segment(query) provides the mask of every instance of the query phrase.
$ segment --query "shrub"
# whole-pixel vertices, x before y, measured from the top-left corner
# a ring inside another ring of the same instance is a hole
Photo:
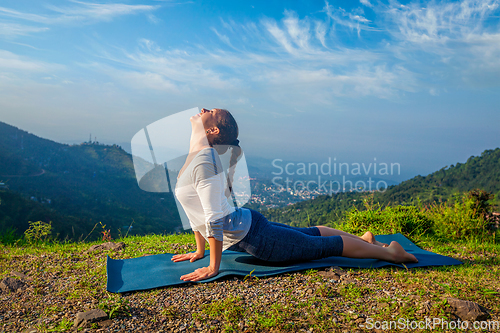
[[[365,204],[366,210],[360,210],[354,208],[347,212],[344,221],[342,229],[351,233],[360,233],[370,231],[376,234],[383,234],[402,233],[408,236],[422,234],[432,232],[432,222],[423,211],[414,206],[401,206],[387,207],[383,209],[379,206],[369,205]]]
[[[474,239],[484,239],[490,237],[491,233],[488,227],[489,222],[486,218],[491,209],[491,205],[487,202],[494,197],[485,191],[479,190],[474,190],[466,193],[454,196],[450,203],[432,204],[427,211],[427,215],[433,220],[435,233],[440,237],[452,239],[465,239],[469,240]]]
[[[29,226],[30,226],[24,233],[25,239],[30,243],[37,243],[45,240],[50,236],[52,228],[51,223],[52,222],[46,223],[42,221],[33,222],[29,221]]]
[[[476,215],[486,219],[492,209],[492,205],[489,201],[494,199],[494,195],[488,192],[479,189],[475,189],[470,191],[465,194],[465,196],[468,200],[467,201],[469,208],[475,211]]]

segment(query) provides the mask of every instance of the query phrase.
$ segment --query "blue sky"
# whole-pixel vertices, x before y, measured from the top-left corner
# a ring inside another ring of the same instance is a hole
[[[298,161],[326,161],[329,157],[352,163],[374,161],[401,164],[402,178],[428,173],[500,145],[500,41],[499,0],[473,1],[257,1],[249,2],[227,1],[39,1],[5,0],[0,3],[0,120],[56,142],[86,141],[90,133],[103,143],[128,142],[143,127],[161,118],[193,107],[226,108],[232,111],[240,126],[240,141],[247,154]]]

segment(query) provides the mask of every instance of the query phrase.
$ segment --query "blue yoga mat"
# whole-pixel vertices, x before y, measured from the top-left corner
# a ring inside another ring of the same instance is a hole
[[[192,263],[188,261],[176,262],[171,261],[173,254],[168,253],[129,259],[117,260],[107,257],[107,290],[116,293],[143,290],[167,286],[181,285],[187,283],[201,283],[210,282],[229,275],[246,276],[253,270],[252,276],[260,277],[271,276],[291,272],[335,266],[350,268],[375,268],[389,266],[405,267],[410,268],[432,266],[458,265],[463,263],[455,259],[420,249],[403,235],[399,234],[375,236],[377,240],[388,244],[392,241],[397,241],[406,251],[415,255],[419,262],[402,265],[374,259],[354,259],[334,256],[326,258],[297,263],[274,263],[263,261],[245,253],[227,250],[223,252],[218,275],[209,279],[196,282],[187,282],[180,280],[181,276],[192,272],[198,268],[208,266],[210,261],[209,251],[205,251],[205,257]]]

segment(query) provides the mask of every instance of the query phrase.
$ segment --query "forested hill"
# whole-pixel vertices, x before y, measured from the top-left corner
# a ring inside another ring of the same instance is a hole
[[[458,163],[454,165],[446,166],[439,170],[426,176],[417,176],[398,185],[389,187],[385,192],[375,192],[373,200],[383,205],[406,204],[415,203],[418,199],[424,204],[433,202],[446,201],[452,197],[454,193],[464,192],[474,189],[481,189],[495,194],[494,202],[498,205],[500,201],[500,147],[493,150],[486,150],[478,157],[471,156],[466,163]],[[349,192],[335,194],[331,196],[322,196],[312,200],[306,201],[280,209],[271,209],[263,213],[271,220],[299,226],[326,224],[340,221],[345,211],[355,206],[361,207],[363,200],[368,194],[367,192]]]
[[[88,233],[97,222],[102,222],[114,233],[133,222],[133,231],[140,234],[149,233],[173,232],[175,227],[180,225],[177,210],[171,193],[148,193],[139,189],[133,170],[132,156],[116,145],[108,146],[93,142],[71,145],[62,144],[38,137],[20,129],[0,122],[0,182],[5,183],[2,193],[3,201],[0,205],[0,225],[1,229],[13,228],[22,233],[28,226],[27,218],[32,221],[39,220],[47,221],[54,220],[54,232],[59,233],[61,237],[78,238],[83,234]],[[15,214],[14,210],[3,206],[8,202],[20,203],[18,209],[30,209],[29,214]],[[15,195],[18,192],[23,198],[39,203],[40,205],[21,204],[22,200]]]
[[[459,192],[463,192],[478,188],[493,193],[498,201],[500,194],[500,147],[493,150],[485,150],[481,155],[476,157],[472,156],[463,164],[458,162],[454,165],[446,166],[435,172],[426,176],[417,176],[398,185],[390,188],[384,193],[377,194],[377,197],[384,202],[410,202],[418,197],[424,202],[430,202],[442,200],[446,200],[454,193]]]

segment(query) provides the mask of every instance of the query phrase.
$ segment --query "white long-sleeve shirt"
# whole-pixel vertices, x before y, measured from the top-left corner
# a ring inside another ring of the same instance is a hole
[[[250,210],[243,208],[236,209],[230,205],[225,194],[226,185],[225,176],[218,154],[214,148],[205,148],[198,153],[180,176],[176,184],[175,195],[186,213],[193,231],[199,231],[206,240],[211,237],[223,242],[222,252],[244,238],[250,229],[251,221],[251,214]]]

